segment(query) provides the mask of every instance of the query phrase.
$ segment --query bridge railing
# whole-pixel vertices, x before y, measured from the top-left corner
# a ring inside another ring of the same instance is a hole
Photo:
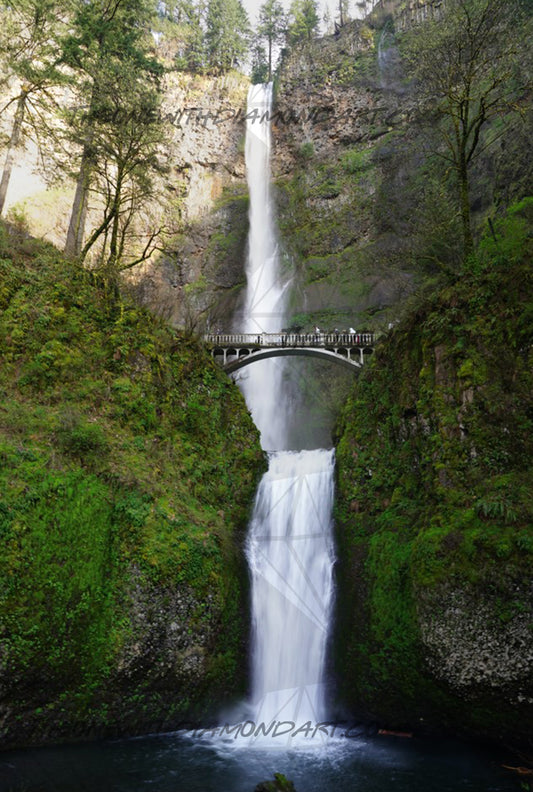
[[[203,339],[206,344],[224,347],[232,346],[237,347],[257,347],[261,348],[284,347],[357,347],[374,346],[376,336],[372,333],[321,333],[280,333],[236,334],[214,333],[204,335]]]

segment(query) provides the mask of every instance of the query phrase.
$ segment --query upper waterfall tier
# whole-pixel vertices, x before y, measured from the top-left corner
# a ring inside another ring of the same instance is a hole
[[[247,288],[243,313],[239,321],[239,331],[254,334],[276,332],[283,327],[285,315],[285,295],[287,282],[282,279],[280,272],[277,240],[270,186],[270,122],[272,95],[272,84],[251,85],[248,95],[246,142],[246,165],[250,199],[249,218],[249,237],[246,273],[247,277]],[[240,380],[241,387],[256,424],[261,432],[262,447],[269,450],[283,449],[286,443],[285,417],[288,409],[280,409],[283,371],[283,363],[277,360],[266,360],[254,365],[253,370],[241,376]]]

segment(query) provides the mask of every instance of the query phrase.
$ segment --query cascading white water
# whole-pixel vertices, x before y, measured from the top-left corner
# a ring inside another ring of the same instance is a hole
[[[237,329],[241,332],[257,334],[274,333],[282,329],[285,313],[285,297],[288,281],[282,279],[279,269],[278,245],[272,211],[270,180],[270,124],[268,119],[272,100],[272,84],[251,86],[248,93],[246,143],[245,155],[249,193],[249,223],[248,254],[246,271],[247,281],[244,310]],[[259,362],[246,369],[238,380],[255,422],[261,432],[262,448],[270,450],[285,448],[285,424],[278,402],[282,388],[283,362],[275,359]]]
[[[272,332],[280,329],[280,322],[283,318],[285,309],[283,297],[285,289],[280,277],[278,261],[278,248],[272,211],[270,179],[270,126],[268,118],[272,100],[272,83],[264,85],[254,85],[249,89],[247,110],[246,163],[250,202],[249,207],[249,218],[250,222],[248,244],[247,287],[244,314],[244,332],[251,333]]]
[[[252,704],[255,722],[267,725],[279,721],[298,723],[321,721],[325,716],[325,702],[323,690],[324,662],[331,604],[333,551],[331,533],[334,458],[332,450],[287,451],[286,416],[290,408],[289,399],[283,388],[283,358],[250,364],[240,382],[245,398],[260,431],[263,448],[269,451],[269,469],[260,483],[248,537],[248,556],[252,578]],[[247,274],[248,284],[242,326],[247,333],[276,332],[284,326],[286,281],[281,276],[270,189],[270,129],[271,85],[255,85],[249,91],[246,148],[247,173],[250,197],[250,223]]]
[[[311,451],[273,453],[270,457],[269,469],[260,483],[249,534],[248,556],[252,577],[252,608],[253,622],[252,645],[252,683],[256,722],[268,724],[273,720],[293,722],[300,725],[310,721],[315,723],[324,719],[323,669],[329,621],[332,581],[331,513],[333,498],[333,451],[320,449]]]

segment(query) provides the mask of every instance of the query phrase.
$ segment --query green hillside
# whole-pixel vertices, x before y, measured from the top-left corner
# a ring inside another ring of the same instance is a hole
[[[264,465],[257,434],[237,389],[192,338],[176,333],[128,301],[113,299],[91,274],[65,262],[56,250],[2,228],[0,268],[0,526],[3,550],[0,559],[0,735],[5,742],[30,742],[106,732],[134,732],[176,723],[180,718],[197,716],[242,688],[247,617],[246,579],[240,550],[257,476]]]

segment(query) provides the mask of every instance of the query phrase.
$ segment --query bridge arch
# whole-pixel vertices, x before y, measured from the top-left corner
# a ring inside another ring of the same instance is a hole
[[[362,368],[362,364],[359,360],[351,359],[346,356],[327,349],[307,347],[293,348],[271,348],[255,350],[250,350],[249,353],[242,356],[238,355],[223,366],[224,371],[231,373],[240,369],[257,361],[276,357],[297,356],[307,356],[325,359],[347,368],[359,370]]]
[[[210,347],[213,358],[227,373],[232,373],[255,361],[282,356],[310,356],[333,362],[356,371],[364,365],[369,355],[373,354],[375,343],[374,333],[336,333],[304,333],[278,332],[280,333],[238,334],[207,334],[203,336],[204,343]]]

